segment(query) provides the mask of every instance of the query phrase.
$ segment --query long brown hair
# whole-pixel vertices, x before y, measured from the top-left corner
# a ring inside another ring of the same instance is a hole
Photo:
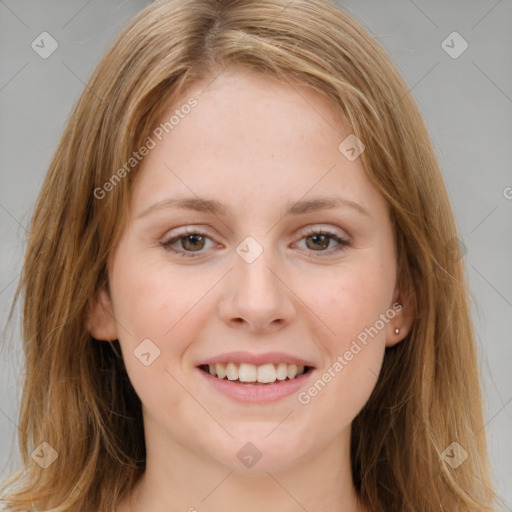
[[[289,83],[307,84],[326,96],[367,149],[360,156],[369,178],[388,202],[395,231],[399,288],[412,290],[415,314],[412,330],[404,341],[386,350],[382,370],[372,396],[352,424],[351,453],[353,480],[362,503],[375,512],[424,511],[491,511],[496,496],[490,481],[474,332],[469,307],[469,294],[451,206],[424,122],[407,86],[384,51],[360,25],[326,0],[297,1],[273,0],[165,0],[150,5],[128,24],[102,59],[76,105],[53,158],[34,210],[23,270],[16,298],[23,297],[23,340],[25,368],[19,424],[19,444],[24,467],[4,484],[6,509],[17,512],[35,507],[39,509],[110,511],[142,474],[146,463],[141,404],[128,379],[117,341],[107,343],[92,339],[85,325],[91,301],[108,282],[106,263],[125,225],[131,185],[138,166],[125,168],[134,151],[143,146],[165,108],[198,80],[212,79],[230,64],[274,76]],[[59,455],[46,469],[34,461],[30,454],[45,441]],[[457,469],[446,461],[445,449],[469,455]]]

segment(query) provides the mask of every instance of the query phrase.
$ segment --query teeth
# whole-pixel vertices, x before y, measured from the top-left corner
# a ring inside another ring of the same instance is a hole
[[[287,364],[283,363],[279,363],[277,367],[277,379],[280,380],[285,380],[287,377],[288,370],[287,368]]]
[[[238,369],[238,377],[241,382],[256,382],[257,378],[257,367],[251,364],[241,363]]]
[[[295,378],[295,377],[297,373],[297,365],[293,364],[289,365],[288,364],[287,375],[290,380],[291,379]]]
[[[230,362],[226,364],[220,363],[212,365],[208,365],[208,373],[223,380],[226,376],[228,380],[233,381],[239,380],[241,382],[256,382],[265,384],[288,379],[293,379],[303,374],[305,369],[303,365],[280,363],[276,365],[269,363],[258,366],[246,363],[237,364]]]
[[[224,378],[226,375],[226,370],[224,364],[216,364],[214,368],[215,368],[215,371],[218,378],[224,379]]]
[[[276,370],[273,364],[264,364],[264,365],[257,367],[257,381],[261,383],[270,383],[276,381]]]
[[[238,367],[233,363],[231,362],[227,364],[226,371],[226,375],[228,380],[237,380],[238,378]]]

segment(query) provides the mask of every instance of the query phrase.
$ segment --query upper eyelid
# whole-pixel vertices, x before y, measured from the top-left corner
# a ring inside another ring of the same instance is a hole
[[[350,236],[345,230],[337,231],[342,228],[327,227],[323,224],[313,224],[296,230],[296,235],[300,235],[304,236],[312,231],[314,233],[322,231],[326,231],[331,235],[346,239],[350,238]],[[177,230],[182,230],[171,235],[168,233],[162,237],[164,241],[186,236],[189,234],[198,234],[209,237],[213,240],[216,238],[207,228],[199,227],[184,226],[183,228],[174,228]]]

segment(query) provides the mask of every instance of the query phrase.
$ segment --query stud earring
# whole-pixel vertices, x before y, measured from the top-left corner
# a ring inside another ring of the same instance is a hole
[[[400,330],[399,328],[395,328],[395,334],[399,334]]]

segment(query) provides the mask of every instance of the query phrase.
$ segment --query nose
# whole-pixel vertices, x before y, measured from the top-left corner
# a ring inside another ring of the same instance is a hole
[[[296,309],[294,305],[294,294],[290,285],[286,280],[281,264],[275,258],[271,257],[271,250],[266,248],[257,259],[251,262],[246,261],[236,253],[234,257],[234,268],[227,276],[224,284],[223,297],[219,303],[219,313],[223,321],[233,327],[261,333],[266,332],[273,332],[291,323],[296,313]]]

